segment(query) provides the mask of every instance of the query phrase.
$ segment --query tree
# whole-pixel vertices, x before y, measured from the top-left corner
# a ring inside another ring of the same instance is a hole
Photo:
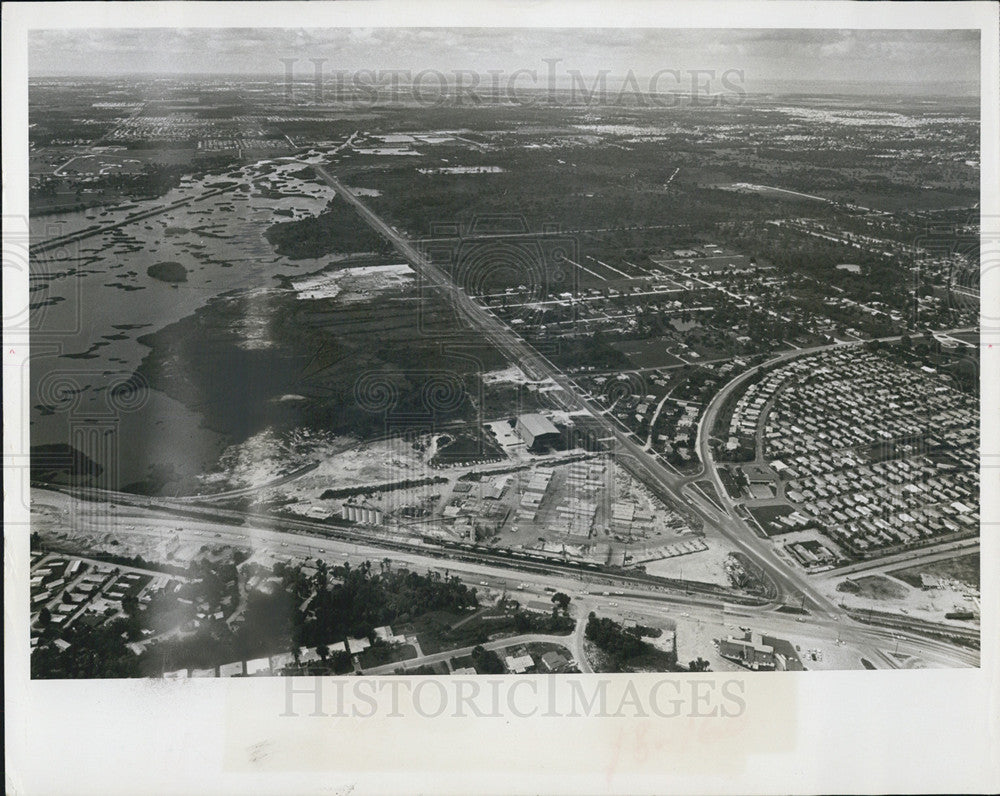
[[[696,660],[689,662],[688,669],[692,672],[705,672],[710,670],[710,663],[699,656]]]
[[[505,667],[496,652],[487,650],[482,645],[478,645],[471,651],[471,657],[477,671],[481,674],[501,674],[505,673]]]
[[[325,663],[329,655],[329,648],[324,642],[316,646],[316,651],[322,661]]]
[[[325,590],[328,584],[328,568],[326,562],[317,558],[316,563],[316,572],[313,578],[314,587],[317,592]]]
[[[560,592],[556,592],[552,597],[551,600],[555,605],[554,610],[559,609],[568,614],[568,608],[572,599],[564,593]]]

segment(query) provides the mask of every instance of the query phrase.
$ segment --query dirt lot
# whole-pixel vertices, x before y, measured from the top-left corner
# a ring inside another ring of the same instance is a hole
[[[730,585],[725,570],[725,561],[729,554],[735,549],[722,540],[709,538],[704,539],[709,549],[699,552],[645,563],[645,569],[648,574],[670,578],[682,578],[688,580],[721,585]]]
[[[926,574],[936,577],[949,579],[965,584],[978,590],[980,586],[980,577],[981,571],[979,554],[976,553],[909,568],[894,570],[891,574],[895,577],[906,582],[915,587],[922,586],[920,574]]]
[[[827,582],[826,592],[830,598],[852,609],[863,610],[872,608],[876,610],[894,612],[939,622],[948,622],[944,615],[951,612],[970,612],[978,616],[980,608],[978,591],[953,580],[943,580],[934,588],[925,589],[913,587],[901,580],[887,575],[872,575],[840,580],[833,578]],[[969,626],[968,621],[954,620],[959,624]],[[850,583],[846,590],[841,587],[846,583]]]
[[[837,589],[838,591],[856,595],[862,598],[877,600],[896,600],[904,598],[908,593],[909,589],[904,585],[892,579],[878,575],[871,575],[858,578],[848,578],[838,584]]]

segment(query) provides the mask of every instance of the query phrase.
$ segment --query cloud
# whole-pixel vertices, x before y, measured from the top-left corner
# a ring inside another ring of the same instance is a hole
[[[560,67],[595,74],[603,68],[619,75],[631,70],[645,76],[665,68],[745,69],[749,78],[770,79],[788,78],[862,80],[878,77],[924,81],[977,79],[979,66],[979,31],[953,30],[724,29],[394,28],[298,28],[32,30],[29,41],[32,74],[140,73],[161,70],[171,73],[282,73],[282,58],[326,58],[330,68],[439,69],[545,69],[544,58],[561,59]]]

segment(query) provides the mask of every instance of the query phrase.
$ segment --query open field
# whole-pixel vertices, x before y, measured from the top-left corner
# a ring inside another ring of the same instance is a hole
[[[921,587],[921,575],[926,574],[932,577],[948,579],[960,582],[976,589],[980,589],[981,568],[980,557],[978,553],[964,556],[960,556],[914,567],[894,570],[890,573],[895,577],[906,582],[915,587]]]

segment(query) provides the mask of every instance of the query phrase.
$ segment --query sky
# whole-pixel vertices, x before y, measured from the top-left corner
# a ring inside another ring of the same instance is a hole
[[[589,77],[605,69],[612,75],[649,76],[663,69],[743,70],[746,87],[788,80],[839,83],[966,83],[978,90],[979,32],[975,30],[664,29],[444,28],[358,28],[312,29],[299,28],[209,29],[148,28],[126,29],[35,30],[30,33],[29,65],[31,77],[87,75],[169,74],[282,74],[286,68],[281,59],[299,59],[294,69],[305,78],[312,74],[310,59],[326,59],[324,70],[392,69],[501,70],[508,75],[518,69],[548,69],[543,59],[560,59],[557,71],[576,69]]]

